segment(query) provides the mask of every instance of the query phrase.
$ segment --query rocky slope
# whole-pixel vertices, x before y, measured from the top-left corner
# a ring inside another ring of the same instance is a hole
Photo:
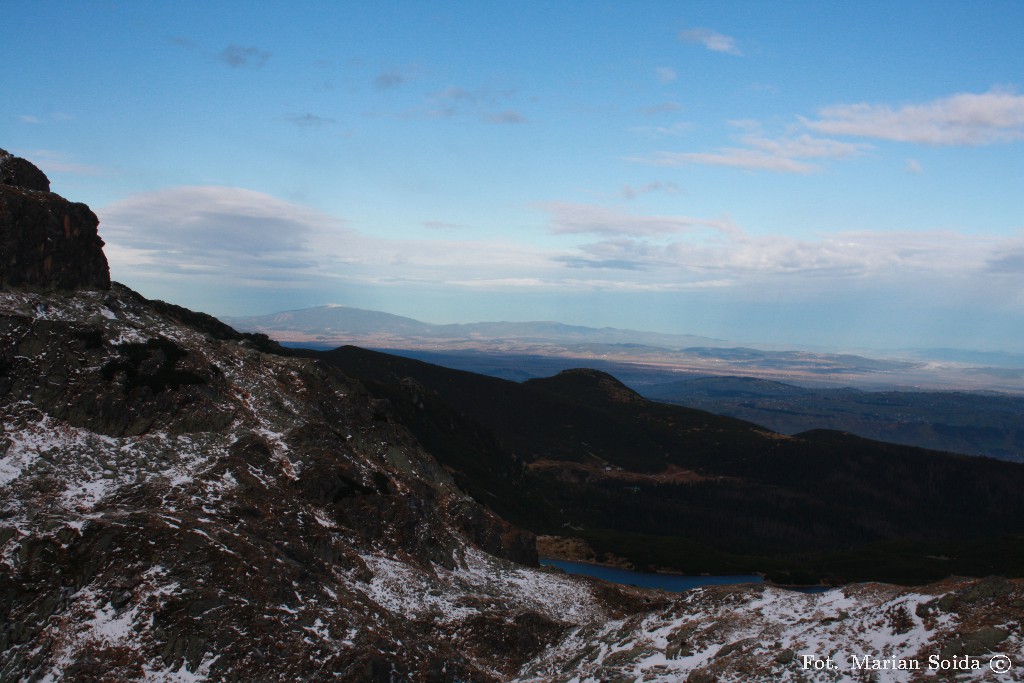
[[[876,655],[977,654],[980,669],[968,672],[975,680],[1022,680],[1024,660],[1020,655],[1024,588],[1018,580],[954,581],[919,590],[870,585],[809,597],[767,587],[698,589],[681,597],[608,585],[537,568],[532,537],[504,522],[465,495],[396,417],[390,405],[370,396],[360,384],[320,361],[290,356],[263,337],[239,334],[205,315],[146,299],[117,284],[107,288],[88,278],[66,287],[53,273],[78,267],[61,252],[51,261],[50,280],[0,290],[0,681],[593,681],[827,680],[804,667],[802,656]],[[995,652],[1010,652],[1014,669],[999,677],[988,668]],[[35,188],[24,196],[42,208],[52,199]],[[867,680],[846,669],[829,673],[829,680]],[[10,235],[34,235],[37,227],[16,222]],[[94,262],[81,272],[103,271]]]
[[[535,682],[568,681],[670,682],[705,683],[760,681],[869,681],[876,682],[953,680],[962,681],[1024,681],[1024,653],[1020,622],[1024,604],[1024,585],[1000,579],[981,581],[949,581],[912,591],[881,584],[858,584],[824,594],[806,595],[768,587],[707,587],[689,592],[654,609],[592,627],[577,628],[527,666],[519,680]]]
[[[359,385],[319,363],[257,351],[249,338],[222,340],[180,323],[117,284],[111,291],[66,294],[0,293],[0,331],[2,336],[0,502],[0,590],[4,619],[0,673],[8,680],[55,678],[129,680],[186,671],[205,673],[213,680],[387,680],[392,672],[421,680],[499,680],[531,654],[530,641],[545,642],[569,625],[605,616],[609,610],[574,581],[515,566],[497,556],[535,562],[531,537],[502,522],[455,488],[447,474]],[[521,633],[523,649],[491,658],[505,633]]]

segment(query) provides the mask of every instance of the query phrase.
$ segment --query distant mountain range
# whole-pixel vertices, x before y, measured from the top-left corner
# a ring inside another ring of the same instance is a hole
[[[316,341],[346,343],[361,337],[454,340],[515,340],[521,342],[587,343],[648,345],[666,349],[680,349],[696,346],[734,346],[728,341],[693,335],[676,335],[606,327],[602,328],[569,325],[550,321],[518,322],[486,322],[463,324],[432,324],[388,313],[332,304],[311,308],[286,311],[261,316],[221,318],[235,328],[262,332],[283,341]]]
[[[870,357],[856,353],[831,353],[818,350],[759,348],[720,339],[605,327],[596,328],[552,322],[487,322],[437,325],[387,313],[337,305],[329,305],[256,316],[222,318],[239,330],[264,333],[281,343],[328,349],[346,344],[392,350],[480,352],[581,359],[585,364],[616,363],[689,375],[730,375],[747,376],[817,387],[914,390],[952,389],[973,391],[988,390],[1024,393],[1024,354],[965,351],[950,349],[899,350]]]

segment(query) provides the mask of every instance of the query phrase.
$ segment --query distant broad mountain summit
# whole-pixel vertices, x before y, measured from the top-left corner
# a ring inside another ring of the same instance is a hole
[[[240,329],[262,332],[282,341],[351,343],[357,338],[382,341],[447,340],[513,340],[521,342],[628,344],[649,345],[675,349],[697,346],[729,346],[728,341],[693,335],[676,335],[606,327],[596,328],[545,321],[519,322],[483,322],[463,324],[432,324],[393,314],[334,304],[322,306],[247,317],[223,317],[224,321]]]

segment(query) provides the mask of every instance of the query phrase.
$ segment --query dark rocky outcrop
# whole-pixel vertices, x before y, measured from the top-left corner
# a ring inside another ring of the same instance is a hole
[[[30,162],[25,159],[15,156],[0,148],[0,185],[8,185],[36,191],[50,192],[50,181],[43,172]]]
[[[43,172],[26,160],[0,149],[0,289],[63,290],[105,290],[110,288],[109,266],[102,249],[104,243],[98,234],[98,218],[85,204],[71,202],[49,191],[49,181]]]

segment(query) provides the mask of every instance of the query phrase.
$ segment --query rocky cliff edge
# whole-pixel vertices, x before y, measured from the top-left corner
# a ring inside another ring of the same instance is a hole
[[[50,183],[45,174],[30,162],[0,149],[0,289],[67,290],[106,290],[110,288],[109,267],[103,251],[103,242],[98,233],[98,219],[86,204],[71,202],[50,191]]]

